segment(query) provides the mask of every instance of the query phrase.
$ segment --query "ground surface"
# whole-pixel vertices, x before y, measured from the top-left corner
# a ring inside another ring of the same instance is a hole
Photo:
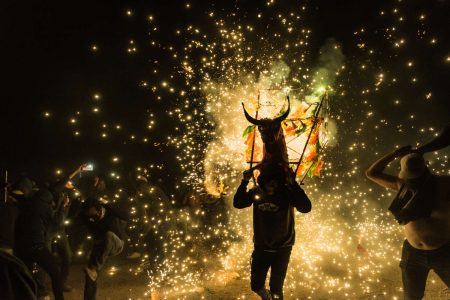
[[[147,290],[148,279],[145,273],[134,275],[129,270],[137,265],[135,262],[124,259],[117,259],[113,262],[117,268],[117,272],[113,275],[108,274],[106,270],[100,274],[97,297],[98,300],[152,299],[146,294]],[[190,299],[194,300],[199,299],[246,299],[253,300],[260,299],[249,290],[249,282],[247,278],[240,278],[234,273],[233,279],[226,283],[200,282],[196,291],[185,292],[181,291],[175,292],[171,292],[169,296],[160,296],[160,299]],[[347,299],[397,299],[392,295],[395,295],[401,300],[399,289],[401,282],[399,270],[392,270],[392,274],[387,274],[380,279],[380,289],[354,298],[344,298]],[[434,273],[431,273],[428,281],[426,295],[425,299],[442,300],[446,300],[450,299],[450,292]],[[74,300],[83,299],[83,292],[84,274],[82,270],[83,264],[74,264],[70,278],[70,283],[75,289],[71,292],[65,294],[67,300]],[[345,299],[341,296],[335,295],[317,295],[310,296],[310,299]],[[286,296],[285,299],[308,299],[309,294],[302,295]],[[288,289],[284,293],[289,294]]]

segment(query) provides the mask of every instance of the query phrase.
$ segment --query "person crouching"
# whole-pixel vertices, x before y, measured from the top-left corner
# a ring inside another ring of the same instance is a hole
[[[92,235],[94,243],[92,248],[87,267],[84,270],[86,274],[85,281],[84,300],[90,300],[96,299],[96,285],[98,273],[102,268],[108,258],[118,255],[122,252],[126,238],[125,228],[126,222],[129,218],[128,215],[112,204],[105,204],[94,198],[87,198],[83,204],[82,211],[82,218],[84,218],[84,224],[87,228],[88,232]]]

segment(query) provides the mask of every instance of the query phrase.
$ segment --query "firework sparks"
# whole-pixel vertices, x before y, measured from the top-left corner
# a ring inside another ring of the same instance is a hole
[[[257,131],[245,121],[241,105],[242,101],[252,116],[258,112],[258,118],[271,118],[283,111],[287,94],[293,99],[291,113],[283,126],[291,162],[298,161],[306,148],[298,174],[300,179],[308,173],[316,177],[306,180],[305,190],[313,202],[313,211],[306,216],[299,215],[296,221],[297,243],[293,251],[285,288],[287,296],[313,299],[322,298],[345,299],[367,297],[401,297],[400,286],[389,285],[383,278],[397,267],[402,236],[401,229],[386,212],[387,203],[394,196],[386,191],[373,188],[362,179],[365,164],[389,146],[398,146],[409,137],[408,143],[417,143],[429,133],[434,134],[435,124],[408,107],[411,95],[418,94],[424,111],[438,115],[442,114],[428,105],[438,98],[431,86],[424,85],[422,75],[423,61],[410,49],[415,42],[439,52],[440,63],[448,67],[450,59],[441,38],[429,29],[430,14],[423,12],[413,15],[407,13],[406,4],[398,0],[397,7],[388,7],[372,14],[380,26],[374,28],[369,24],[356,24],[344,43],[338,40],[329,39],[319,46],[313,47],[315,35],[314,26],[307,23],[314,11],[307,5],[286,10],[276,1],[267,1],[265,8],[243,15],[238,8],[223,10],[212,7],[204,12],[201,23],[191,19],[170,29],[173,35],[162,38],[160,33],[165,21],[156,11],[145,18],[148,34],[147,40],[129,38],[121,44],[128,56],[145,55],[145,45],[164,56],[173,68],[165,67],[159,58],[151,56],[149,78],[139,80],[136,85],[148,92],[152,108],[145,111],[146,118],[141,131],[119,117],[108,117],[108,93],[100,89],[91,94],[89,104],[66,117],[73,135],[84,137],[93,134],[102,141],[119,140],[123,145],[150,144],[157,149],[174,149],[176,161],[183,173],[182,183],[194,190],[189,197],[223,205],[222,210],[213,213],[201,205],[181,209],[175,206],[173,199],[154,208],[155,216],[140,213],[139,200],[152,190],[127,198],[133,218],[130,229],[139,228],[138,224],[144,224],[153,230],[157,239],[170,241],[162,244],[163,257],[151,256],[142,258],[143,265],[133,272],[147,271],[149,278],[149,294],[155,297],[183,297],[187,294],[197,292],[205,281],[224,285],[238,277],[248,277],[247,264],[252,249],[251,234],[251,217],[249,212],[230,209],[231,198],[250,160],[262,160],[262,145]],[[435,154],[430,160],[431,169],[438,174],[448,174],[448,156]],[[125,157],[118,151],[108,158],[114,169],[110,174],[112,179],[119,181],[123,176],[119,170]],[[312,117],[326,91],[330,95],[317,119]],[[98,57],[107,45],[90,44],[91,53]],[[131,21],[139,18],[138,10],[126,9],[124,15]],[[198,9],[194,3],[184,3],[182,9],[188,14]],[[43,112],[43,117],[50,122],[58,115],[51,110]],[[85,129],[83,125],[88,118],[95,118],[95,127]],[[155,170],[166,170],[164,163],[145,167]],[[414,91],[399,95],[391,92],[402,88]],[[113,266],[109,271],[111,275],[123,271]],[[171,129],[162,130],[169,119]],[[155,138],[157,131],[164,133],[162,138]],[[207,224],[203,220],[208,217],[215,218]],[[155,108],[163,105],[165,114]],[[398,118],[389,116],[392,110]],[[311,130],[316,121],[317,130]],[[387,55],[391,61],[382,60]]]

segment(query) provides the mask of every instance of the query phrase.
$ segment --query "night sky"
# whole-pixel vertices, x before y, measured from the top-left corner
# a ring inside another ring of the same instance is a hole
[[[70,5],[60,1],[13,3],[3,4],[5,15],[2,19],[3,66],[1,123],[3,129],[2,168],[8,168],[15,174],[26,171],[36,176],[53,174],[56,168],[71,168],[81,162],[94,161],[101,172],[108,172],[112,157],[119,156],[121,169],[148,164],[162,164],[174,174],[179,172],[176,156],[180,151],[164,143],[168,135],[181,134],[174,129],[179,125],[177,118],[170,117],[167,112],[182,103],[183,97],[160,90],[156,92],[142,86],[142,82],[159,86],[163,80],[169,80],[173,86],[182,85],[183,80],[179,74],[179,61],[171,57],[170,45],[180,56],[188,38],[176,36],[175,30],[184,29],[191,24],[203,29],[213,41],[214,33],[208,11],[225,18],[231,15],[243,24],[254,24],[254,34],[247,40],[250,45],[266,34],[265,47],[277,51],[278,40],[271,40],[268,33],[281,29],[276,15],[299,11],[306,6],[299,24],[312,30],[306,50],[306,63],[313,67],[317,62],[320,47],[330,38],[341,44],[345,58],[346,71],[337,80],[346,96],[337,96],[331,101],[332,112],[346,122],[338,125],[338,146],[328,153],[346,164],[348,147],[355,141],[371,142],[371,150],[358,152],[363,165],[372,160],[374,151],[389,151],[395,145],[426,140],[431,137],[430,127],[438,131],[449,119],[448,83],[450,63],[444,60],[450,55],[449,34],[449,1],[369,1],[341,1],[276,1],[272,4],[261,1],[173,1],[169,6],[167,1],[79,1]],[[379,91],[365,95],[361,93],[366,87],[372,89],[378,73],[386,74],[387,79]],[[391,26],[398,27],[393,37],[388,40],[385,29]],[[407,43],[397,49],[393,44],[403,36]],[[150,119],[157,121],[151,130],[146,127]],[[96,105],[101,109],[97,115],[90,112]],[[97,93],[102,97],[96,104],[92,97]],[[77,117],[77,125],[69,123],[72,117]],[[375,49],[375,55],[367,55],[368,49]],[[114,124],[121,124],[121,130],[113,130]],[[409,60],[414,61],[412,68],[406,67]],[[126,51],[137,45],[137,52]],[[369,111],[375,112],[371,118],[366,117]],[[361,134],[354,133],[359,128],[364,128]],[[420,128],[425,128],[425,133],[417,134]],[[103,132],[109,133],[107,138],[100,137]],[[48,118],[43,118],[46,111],[52,115]],[[154,16],[154,22],[149,22],[149,15]],[[396,98],[402,105],[393,105]],[[410,82],[413,77],[417,77],[417,83]],[[81,136],[74,136],[74,131],[79,131]],[[434,37],[437,41],[435,45],[430,42]],[[363,27],[365,32],[355,35]],[[368,69],[360,70],[364,63]],[[396,77],[398,82],[388,82]],[[423,13],[425,20],[418,20]],[[264,18],[257,19],[260,12]],[[91,49],[96,44],[98,51]],[[388,120],[387,125],[379,121]],[[107,130],[101,128],[105,122]],[[157,41],[157,47],[150,42]]]

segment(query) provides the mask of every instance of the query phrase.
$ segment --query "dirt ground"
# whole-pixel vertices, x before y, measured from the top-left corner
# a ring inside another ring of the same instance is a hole
[[[100,275],[98,283],[98,287],[97,300],[105,300],[152,299],[148,293],[148,277],[144,272],[136,275],[129,271],[138,264],[123,258],[118,258],[113,262],[118,271],[113,275],[108,274],[108,266]],[[232,279],[226,283],[201,282],[195,290],[185,291],[162,290],[159,299],[166,299],[170,300],[179,299],[197,300],[198,299],[242,299],[255,300],[260,298],[250,291],[248,278],[240,278],[236,272]],[[372,299],[402,299],[400,289],[401,285],[400,270],[393,270],[391,274],[386,274],[385,278],[380,278],[379,290],[355,297],[346,297],[335,295],[324,295],[314,294],[292,295],[293,292],[285,289],[285,299]],[[442,300],[450,300],[450,292],[435,274],[431,271],[428,281],[425,299]],[[74,287],[73,291],[65,294],[67,300],[74,300],[83,299],[83,294],[84,274],[82,270],[83,264],[80,263],[73,265],[69,282]],[[164,295],[165,291],[169,295]]]

